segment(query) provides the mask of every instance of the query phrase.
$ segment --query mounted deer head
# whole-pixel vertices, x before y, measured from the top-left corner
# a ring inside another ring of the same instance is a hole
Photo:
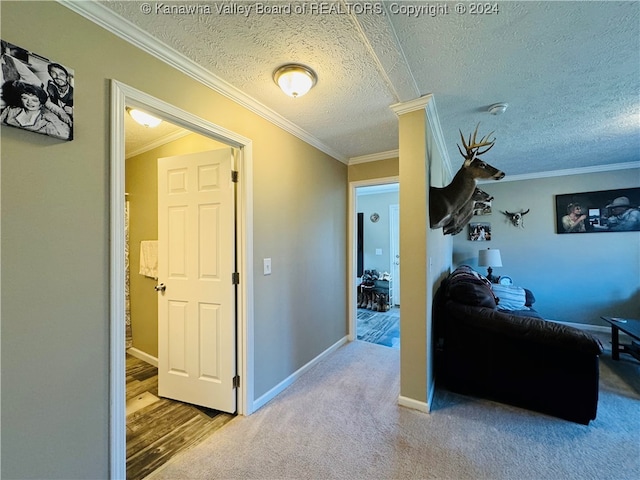
[[[490,133],[477,142],[478,125],[473,133],[466,142],[461,130],[460,134],[465,154],[458,144],[459,151],[465,159],[463,165],[454,177],[451,183],[445,187],[430,187],[429,204],[430,228],[435,229],[445,226],[451,222],[453,217],[460,217],[460,212],[471,199],[477,184],[477,179],[490,179],[499,180],[504,177],[505,173],[488,164],[478,157],[487,152],[494,146],[495,139],[488,141]]]
[[[506,211],[500,212],[506,215],[514,226],[524,228],[523,221],[523,216],[529,213],[530,209],[526,209],[528,210],[524,211],[513,213]]]
[[[443,232],[445,235],[450,234],[457,235],[466,226],[474,214],[475,209],[478,208],[477,205],[486,202],[492,201],[494,197],[476,187],[471,198],[452,218],[443,228]]]

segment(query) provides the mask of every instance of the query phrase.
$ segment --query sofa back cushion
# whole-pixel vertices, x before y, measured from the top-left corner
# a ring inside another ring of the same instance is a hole
[[[496,299],[492,291],[490,282],[484,277],[465,265],[457,268],[448,278],[448,295],[452,300],[466,305],[492,308],[496,308]]]

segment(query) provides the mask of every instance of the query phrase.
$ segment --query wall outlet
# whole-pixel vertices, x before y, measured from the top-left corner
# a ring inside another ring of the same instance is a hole
[[[263,274],[266,275],[271,275],[271,258],[264,258],[263,261]]]
[[[381,256],[382,254],[382,249],[380,248],[376,248],[375,253],[376,255]]]

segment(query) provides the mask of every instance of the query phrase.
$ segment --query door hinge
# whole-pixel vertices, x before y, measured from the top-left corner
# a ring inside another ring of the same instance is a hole
[[[233,388],[240,388],[240,378],[237,374],[233,379]]]
[[[239,172],[234,170],[232,170],[231,173],[231,178],[233,183],[238,183]]]
[[[240,283],[240,276],[239,272],[235,272],[233,273],[232,274],[232,284],[237,285]]]

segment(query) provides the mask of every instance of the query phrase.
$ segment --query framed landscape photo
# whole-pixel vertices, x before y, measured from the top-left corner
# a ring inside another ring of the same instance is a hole
[[[53,62],[42,56],[0,39],[1,48],[0,91],[0,125],[14,127],[66,140],[73,140],[74,71],[59,63]]]
[[[640,188],[621,189],[556,195],[556,230],[558,234],[633,231],[640,231]]]

